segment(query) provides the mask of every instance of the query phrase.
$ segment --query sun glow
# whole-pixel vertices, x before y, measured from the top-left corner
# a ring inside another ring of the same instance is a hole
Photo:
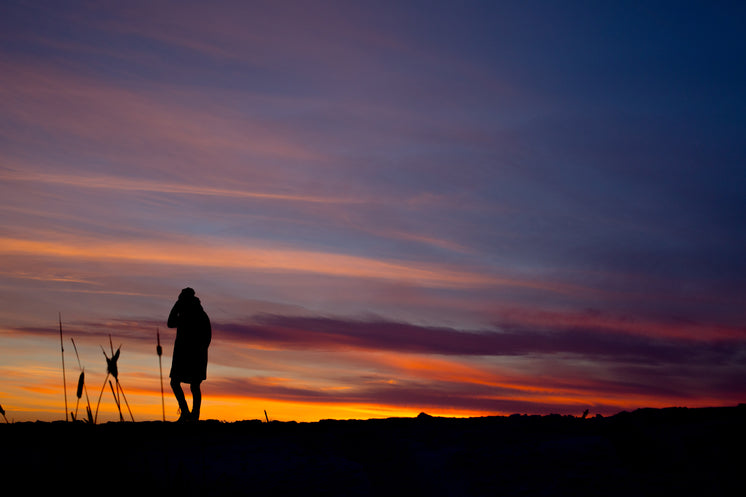
[[[210,397],[210,403],[205,405],[202,412],[205,419],[216,419],[230,422],[235,421],[257,419],[266,421],[266,416],[271,421],[283,421],[314,422],[325,419],[349,420],[354,419],[374,419],[396,417],[413,417],[424,411],[432,415],[458,417],[464,417],[484,415],[489,414],[482,411],[478,411],[462,409],[424,408],[412,408],[371,404],[346,403],[340,402],[320,403],[289,401],[279,401],[274,399],[243,397],[221,396],[219,397]]]

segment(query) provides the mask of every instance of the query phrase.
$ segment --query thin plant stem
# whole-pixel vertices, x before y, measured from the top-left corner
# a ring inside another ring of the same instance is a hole
[[[135,421],[131,410],[125,395],[122,387],[118,379],[116,379],[116,383],[118,391],[121,395],[122,399],[123,399],[126,406],[130,415],[131,419],[133,422]]]
[[[108,381],[109,385],[119,412],[120,422],[124,421],[120,405],[120,403],[111,380]]]
[[[60,340],[61,351],[62,361],[63,383],[63,387],[65,407],[65,420],[69,422],[68,411],[68,406],[66,388],[66,378],[64,356],[63,337],[62,330],[61,313],[58,313],[59,326]]]
[[[109,378],[109,374],[108,371],[101,389],[96,408],[94,419],[94,425],[96,422],[100,404],[103,392],[107,383],[107,381]]]
[[[160,382],[162,401],[162,418],[165,423],[165,401],[163,384],[162,363],[162,358],[161,360],[162,353],[162,349],[160,341],[159,332],[159,328],[157,328],[157,353],[159,362]]]
[[[87,389],[87,385],[84,384],[83,386],[86,397],[87,405],[87,410],[89,421],[92,421],[91,412],[91,405]],[[73,345],[76,356],[80,370],[84,373],[84,369],[81,363],[76,345],[72,337],[71,336],[71,341]],[[77,406],[76,408],[76,416],[77,414]]]

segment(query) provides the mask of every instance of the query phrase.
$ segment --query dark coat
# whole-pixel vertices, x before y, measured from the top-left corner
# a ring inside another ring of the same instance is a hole
[[[168,327],[177,329],[170,374],[171,379],[184,383],[198,383],[206,379],[208,348],[211,341],[211,326],[209,318],[203,309],[198,298],[193,296],[187,297],[182,296],[174,305],[168,317]]]

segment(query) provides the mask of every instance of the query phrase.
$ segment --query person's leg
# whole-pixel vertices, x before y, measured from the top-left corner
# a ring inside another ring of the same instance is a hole
[[[200,411],[201,405],[201,394],[200,383],[198,382],[196,383],[191,383],[190,388],[192,395],[193,404],[191,418],[195,421],[199,420]]]
[[[189,415],[189,409],[185,397],[183,390],[179,381],[172,379],[170,383],[171,387],[173,391],[179,406],[180,412],[180,416],[179,420],[187,419]]]

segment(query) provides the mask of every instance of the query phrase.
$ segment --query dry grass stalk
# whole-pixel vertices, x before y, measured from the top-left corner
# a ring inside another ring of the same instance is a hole
[[[62,332],[61,313],[58,313],[59,327],[60,339],[62,362],[63,382],[63,386],[65,405],[65,420],[68,421],[68,407],[66,389],[66,378],[64,356],[63,337]]]
[[[107,374],[99,396],[94,421],[97,420],[97,416],[103,392],[108,381],[111,390],[120,415],[120,421],[124,421],[121,409],[121,404],[119,398],[120,393],[128,409],[131,418],[134,423],[134,418],[121,385],[118,379],[118,369],[117,362],[120,355],[121,346],[114,352],[111,336],[109,336],[112,355],[110,358],[107,354],[105,350],[101,347],[107,363]],[[109,377],[109,376],[113,376],[116,382],[116,391],[115,389]]]
[[[108,381],[112,393],[119,413],[120,421],[124,421],[123,415],[122,414],[120,402],[115,391],[113,384],[111,380]]]
[[[82,366],[78,352],[77,347],[72,337],[71,336],[71,341],[73,345],[79,367],[81,371],[78,384],[78,389],[76,393],[78,400],[76,403],[75,418],[77,417],[78,407],[83,390],[85,392],[87,405],[86,408],[88,420],[89,423],[93,424],[94,420],[91,409],[90,400],[88,395],[87,388],[84,382],[84,369]]]
[[[163,383],[162,366],[162,360],[161,358],[162,354],[162,350],[159,333],[159,328],[157,328],[157,353],[159,360],[159,365],[160,381],[162,401],[162,418],[165,423],[165,403]]]

